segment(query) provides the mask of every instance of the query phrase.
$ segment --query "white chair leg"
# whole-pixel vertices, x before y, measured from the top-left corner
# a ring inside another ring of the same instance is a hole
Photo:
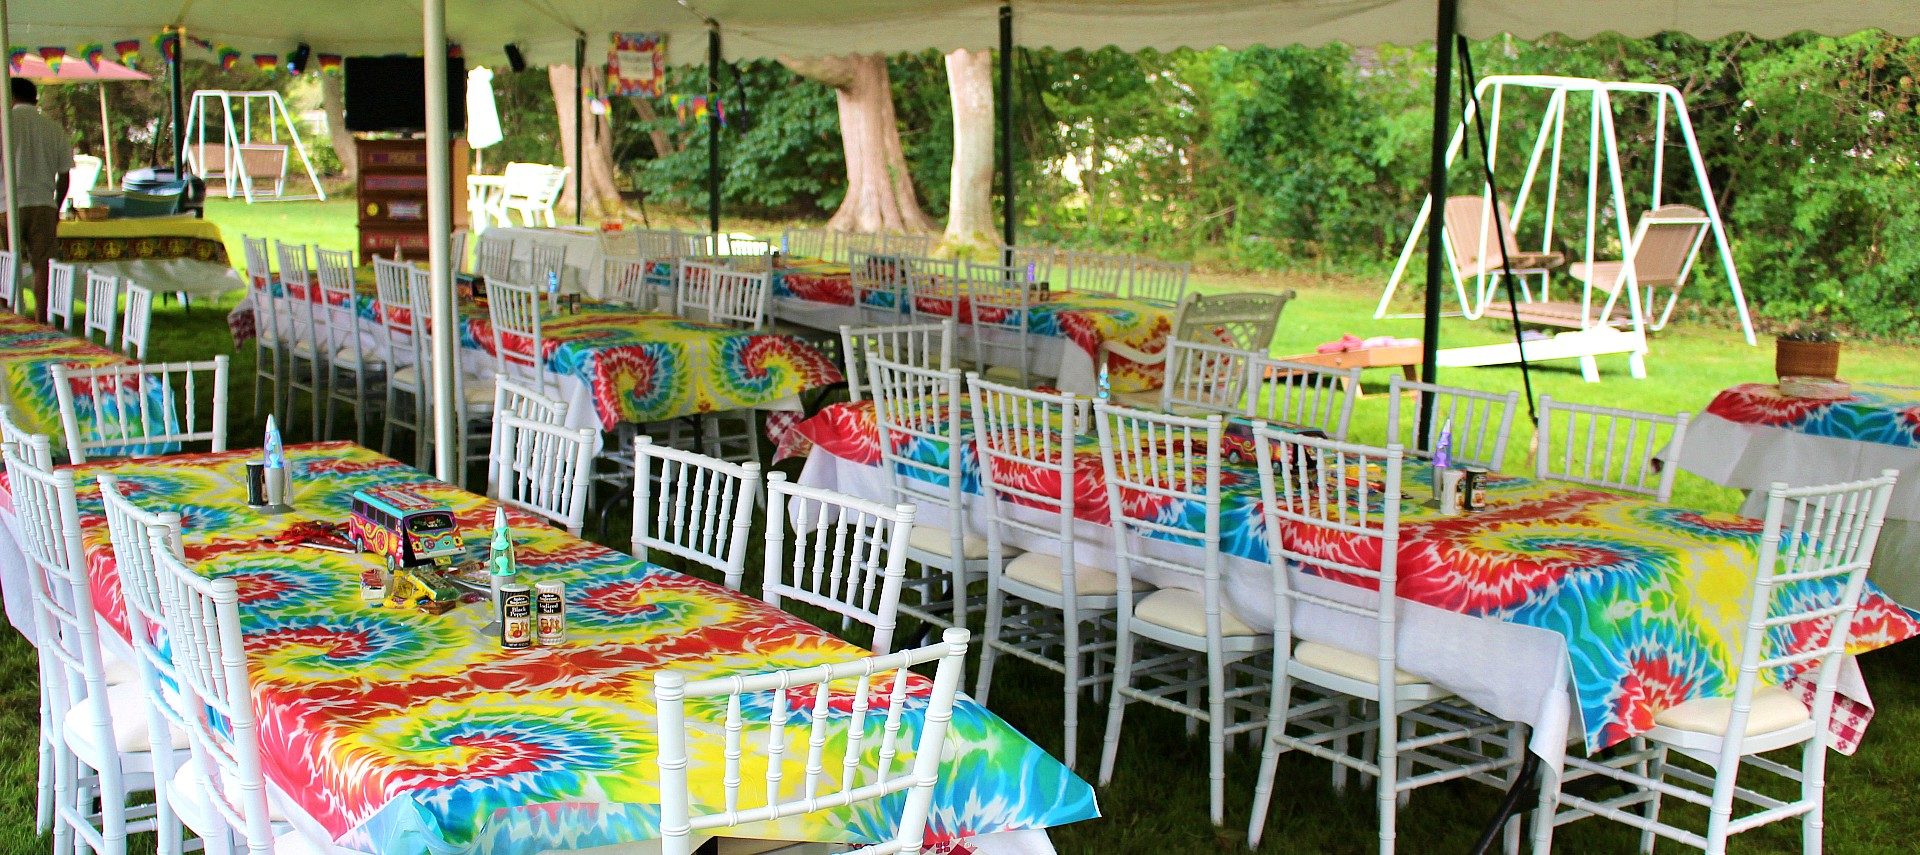
[[[1664,779],[1665,771],[1666,751],[1663,747],[1657,754],[1644,764],[1640,772],[1649,780],[1659,781]],[[1646,814],[1649,823],[1658,821],[1661,809],[1662,793],[1657,789],[1649,787]],[[1639,851],[1650,855],[1653,851],[1658,837],[1652,830],[1643,830],[1639,841]],[[1636,738],[1631,746],[1633,750],[1643,750],[1646,746],[1645,741]]]
[[[1810,806],[1810,811],[1803,816],[1803,852],[1807,855],[1816,855],[1822,851],[1824,823],[1824,770],[1827,754],[1826,744],[1828,739],[1823,735],[1818,735],[1808,741],[1804,749],[1801,771],[1802,783],[1802,797]]]
[[[1185,702],[1188,707],[1199,708],[1204,690],[1199,684],[1202,667],[1198,665],[1190,665],[1186,674],[1190,687],[1186,691]],[[1190,716],[1185,721],[1185,734],[1190,738],[1198,735],[1199,720]]]
[[[1399,763],[1396,718],[1387,715],[1387,708],[1383,707],[1380,713],[1378,733],[1379,745],[1378,764],[1380,773],[1377,782],[1377,796],[1379,831],[1379,850],[1382,855],[1392,855],[1395,846],[1398,799],[1397,784],[1399,777]]]
[[[1076,769],[1078,737],[1078,721],[1081,675],[1080,637],[1081,629],[1077,621],[1068,621],[1063,619],[1063,644],[1061,662],[1064,667],[1063,751],[1062,756],[1069,771]]]
[[[999,642],[1003,623],[1004,595],[995,580],[995,576],[989,575],[984,637],[974,693],[974,699],[983,707],[987,706],[992,682],[993,669],[998,653],[996,646]],[[999,558],[990,559],[999,567]],[[1070,753],[1067,760],[1071,765],[1072,758]]]
[[[1112,779],[1125,709],[1128,702],[1126,691],[1130,686],[1133,650],[1133,638],[1123,625],[1117,638],[1115,668],[1102,751],[1098,782],[1102,786],[1108,785]]]
[[[1546,768],[1543,763],[1540,773],[1538,800],[1532,818],[1532,852],[1536,855],[1546,855],[1550,852],[1564,768]]]
[[[1282,750],[1278,737],[1285,735],[1291,704],[1291,684],[1289,678],[1282,676],[1272,692],[1268,725],[1262,736],[1262,760],[1256,783],[1248,832],[1248,847],[1253,850],[1258,848],[1267,817],[1278,760]],[[1275,668],[1285,668],[1285,662],[1278,662]],[[1336,763],[1335,768],[1344,768]]]
[[[1217,656],[1209,656],[1207,664],[1208,726],[1210,795],[1210,820],[1215,827],[1224,826],[1225,750],[1225,730],[1230,717],[1226,699],[1226,671],[1224,662]]]

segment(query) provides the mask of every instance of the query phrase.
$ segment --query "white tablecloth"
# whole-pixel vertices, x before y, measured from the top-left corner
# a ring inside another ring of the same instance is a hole
[[[572,281],[562,283],[569,289],[599,300],[604,294],[604,264],[605,254],[599,233],[591,228],[581,227],[541,228],[517,227],[496,227],[486,231],[487,238],[505,238],[513,240],[516,260],[527,256],[531,245],[557,246],[564,250],[567,273],[571,275]],[[545,283],[528,283],[543,287]]]
[[[1750,491],[1741,513],[1757,517],[1764,513],[1767,488],[1775,482],[1806,486],[1875,477],[1888,468],[1900,473],[1869,577],[1895,600],[1909,606],[1920,605],[1920,450],[1876,443],[1813,436],[1783,428],[1738,423],[1707,412],[1689,424],[1687,437],[1677,463],[1681,468],[1721,485]]]
[[[185,293],[190,297],[215,297],[243,289],[246,283],[233,268],[221,264],[189,258],[139,259],[119,261],[91,261],[84,264],[87,269],[135,283],[157,294]]]

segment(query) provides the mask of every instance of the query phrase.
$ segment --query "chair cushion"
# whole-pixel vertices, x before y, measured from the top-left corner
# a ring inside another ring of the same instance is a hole
[[[1111,393],[1112,400],[1122,405],[1138,409],[1156,411],[1160,408],[1162,400],[1162,393],[1160,389],[1153,389],[1130,392],[1115,392]]]
[[[167,787],[169,804],[188,829],[201,836],[213,833],[223,827],[223,819],[207,800],[210,788],[197,756],[188,756],[178,769]],[[325,851],[295,832],[289,832],[276,839],[274,852],[279,853],[317,853]],[[267,802],[270,822],[283,823],[287,821],[270,787]],[[228,788],[230,792],[237,791],[237,784],[229,781]],[[290,849],[286,846],[305,847]]]
[[[1806,706],[1793,694],[1778,686],[1765,686],[1754,691],[1746,732],[1747,736],[1769,733],[1809,721],[1810,714]],[[1654,720],[1657,725],[1685,731],[1714,735],[1725,735],[1731,716],[1733,700],[1729,697],[1714,697],[1691,700],[1657,713]]]
[[[484,406],[490,408],[494,400],[495,390],[492,381],[488,380],[469,380],[463,385],[465,401],[470,406]],[[416,366],[408,366],[399,369],[393,373],[392,381],[403,386],[419,386],[419,373]]]
[[[1173,588],[1156,590],[1135,604],[1133,618],[1196,636],[1204,636],[1206,632],[1205,621],[1204,596],[1200,592]],[[1261,634],[1234,615],[1230,609],[1224,609],[1220,617],[1222,636],[1252,636]]]
[[[138,669],[131,662],[106,654],[103,658],[103,666],[105,682],[110,686],[129,685],[138,683],[139,677]]]
[[[944,528],[916,523],[910,533],[909,544],[912,548],[942,556],[951,557],[951,545],[949,531]],[[969,533],[962,536],[963,559],[982,559],[988,557],[988,541],[983,537]]]
[[[1302,664],[1323,671],[1372,684],[1377,684],[1379,674],[1377,661],[1374,657],[1319,643],[1303,641],[1296,645],[1293,658]],[[1395,685],[1408,685],[1424,682],[1420,677],[1396,668],[1394,677]]]
[[[1006,577],[1055,593],[1062,593],[1063,588],[1059,556],[1030,552],[1016,557],[1006,564],[1003,572]],[[1103,569],[1076,563],[1075,568],[1077,594],[1085,596],[1111,596],[1117,592],[1117,575]]]
[[[143,688],[137,683],[109,687],[107,694],[107,708],[110,716],[114,751],[124,754],[148,753],[150,749],[146,695]],[[76,755],[97,770],[106,762],[106,753],[100,749],[94,738],[95,705],[83,703],[72,708],[61,723],[63,736]],[[188,747],[187,733],[173,727],[172,747],[179,750]]]

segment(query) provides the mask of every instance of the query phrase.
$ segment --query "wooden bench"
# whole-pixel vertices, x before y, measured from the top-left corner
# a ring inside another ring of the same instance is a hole
[[[1364,369],[1399,367],[1407,380],[1417,380],[1417,370],[1422,362],[1422,345],[1411,345],[1378,347],[1330,353],[1314,353],[1283,357],[1284,361],[1344,369],[1356,367]],[[1284,376],[1269,376],[1265,380],[1272,382],[1283,380]],[[1361,390],[1355,390],[1356,398],[1363,396]]]

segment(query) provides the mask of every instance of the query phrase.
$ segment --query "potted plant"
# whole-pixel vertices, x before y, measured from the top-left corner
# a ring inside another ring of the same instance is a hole
[[[1780,378],[1799,376],[1836,379],[1842,343],[1838,335],[1830,329],[1813,326],[1796,326],[1776,337],[1776,375]]]

